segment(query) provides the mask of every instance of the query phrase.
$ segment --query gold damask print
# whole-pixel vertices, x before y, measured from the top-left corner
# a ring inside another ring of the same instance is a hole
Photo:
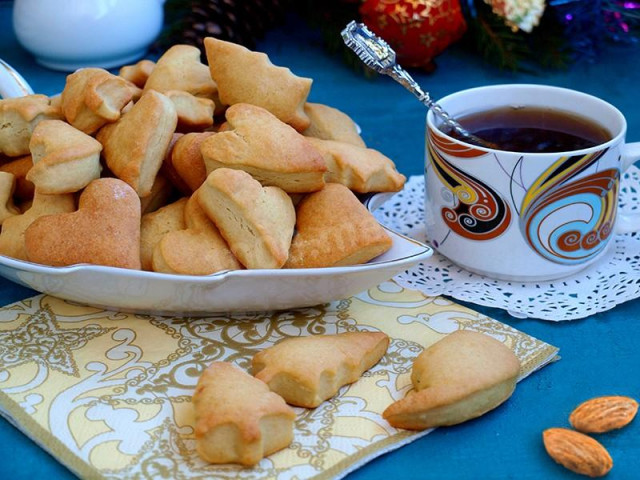
[[[65,374],[79,377],[79,372],[73,354],[74,350],[83,349],[92,339],[115,329],[115,327],[104,328],[99,325],[93,324],[77,328],[61,328],[56,320],[55,315],[50,309],[45,307],[39,310],[29,317],[13,331],[0,331],[0,368],[4,369],[34,362]]]
[[[556,355],[557,349],[445,299],[425,297],[389,282],[359,295],[317,307],[278,312],[212,316],[204,318],[146,316],[99,310],[40,295],[0,310],[0,408],[45,448],[56,445],[53,455],[73,470],[94,478],[169,479],[215,478],[220,479],[331,479],[391,449],[428,433],[396,430],[383,420],[381,411],[409,391],[411,362],[424,348],[457,329],[481,330],[505,342],[524,363],[523,376],[536,370]],[[382,330],[392,338],[386,356],[354,384],[343,387],[337,395],[314,409],[295,408],[297,416],[292,445],[266,458],[253,468],[230,465],[210,465],[200,459],[195,450],[194,421],[191,397],[201,372],[213,361],[229,361],[248,371],[253,354],[288,337],[338,333],[359,330]],[[46,374],[54,370],[65,375]]]

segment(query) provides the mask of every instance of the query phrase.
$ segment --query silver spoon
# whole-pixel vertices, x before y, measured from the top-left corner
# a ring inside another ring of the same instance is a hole
[[[454,119],[438,104],[431,99],[429,93],[424,91],[418,84],[396,61],[396,53],[386,42],[368,29],[364,24],[351,21],[341,33],[344,43],[353,50],[363,63],[377,72],[391,77],[411,92],[426,106],[442,119],[444,125],[455,131],[462,138],[476,145],[491,148],[491,144],[469,132]]]

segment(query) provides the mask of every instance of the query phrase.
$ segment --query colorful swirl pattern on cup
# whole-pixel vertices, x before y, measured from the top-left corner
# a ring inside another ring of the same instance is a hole
[[[489,186],[456,167],[446,160],[442,154],[448,154],[460,158],[471,158],[486,155],[485,151],[450,141],[437,135],[430,134],[428,143],[429,157],[434,170],[442,182],[453,194],[456,201],[454,207],[444,207],[441,211],[442,218],[452,231],[466,238],[473,240],[488,240],[496,237],[503,233],[509,226],[512,216],[509,206],[505,200],[493,189]]]
[[[562,157],[541,174],[528,190],[522,202],[519,222],[521,230],[528,243],[538,254],[551,261],[562,264],[573,264],[582,263],[592,258],[603,250],[612,231],[616,213],[620,174],[619,170],[614,168],[604,169],[577,179],[575,177],[597,163],[607,149],[590,154]],[[577,219],[568,223],[560,213],[565,209],[573,209],[584,217],[574,214]]]

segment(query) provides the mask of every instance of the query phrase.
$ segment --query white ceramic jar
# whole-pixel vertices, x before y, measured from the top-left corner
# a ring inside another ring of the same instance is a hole
[[[95,67],[110,68],[130,63],[142,57],[161,31],[163,20],[163,0],[14,0],[13,23],[17,39],[23,47],[34,55],[39,63],[53,69],[65,71],[72,71],[82,67]]]

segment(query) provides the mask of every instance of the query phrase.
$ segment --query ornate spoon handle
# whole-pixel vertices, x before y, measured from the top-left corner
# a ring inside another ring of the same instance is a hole
[[[491,147],[488,143],[467,131],[438,104],[432,100],[428,92],[424,91],[405,69],[396,63],[396,52],[385,41],[373,34],[364,24],[351,21],[341,33],[345,43],[366,65],[379,73],[387,75],[394,79],[412,93],[426,106],[439,116],[445,125],[470,142],[480,146]]]

